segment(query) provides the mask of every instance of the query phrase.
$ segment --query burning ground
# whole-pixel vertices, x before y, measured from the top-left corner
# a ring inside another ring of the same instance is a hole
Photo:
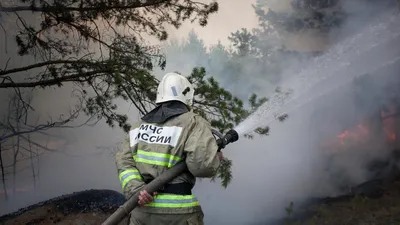
[[[395,72],[386,73],[383,71],[374,77],[366,75],[361,79],[354,81],[349,88],[342,89],[337,96],[343,104],[336,104],[316,111],[318,112],[316,131],[310,133],[321,140],[319,147],[325,155],[325,169],[333,191],[331,197],[319,198],[312,198],[300,205],[290,205],[286,210],[288,217],[285,222],[289,224],[307,224],[348,225],[369,224],[373,225],[384,224],[400,224],[400,145],[399,138],[400,132],[398,75],[394,76]],[[331,129],[327,129],[320,124],[329,124]],[[328,106],[332,99],[323,99]],[[386,79],[389,73],[392,79]],[[330,130],[325,134],[323,130]],[[348,107],[340,107],[344,105]]]

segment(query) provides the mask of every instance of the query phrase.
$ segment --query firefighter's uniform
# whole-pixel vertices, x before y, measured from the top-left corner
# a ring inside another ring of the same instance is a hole
[[[124,195],[128,198],[134,194],[147,183],[167,170],[178,162],[185,160],[188,167],[188,171],[179,176],[159,190],[153,201],[146,205],[138,207],[131,212],[131,225],[156,225],[160,224],[177,225],[189,224],[198,225],[203,224],[203,213],[198,200],[191,192],[197,177],[211,177],[215,175],[220,163],[217,154],[218,147],[212,134],[210,124],[200,116],[190,111],[187,106],[191,106],[193,95],[193,88],[186,78],[177,74],[167,74],[159,84],[158,95],[164,94],[156,101],[159,105],[142,119],[129,133],[129,145],[116,154],[116,164]],[[170,98],[178,94],[182,92],[187,99],[180,98],[176,99]],[[165,94],[168,89],[172,92],[169,96]],[[171,84],[175,88],[168,88]],[[190,94],[186,86],[190,87]]]

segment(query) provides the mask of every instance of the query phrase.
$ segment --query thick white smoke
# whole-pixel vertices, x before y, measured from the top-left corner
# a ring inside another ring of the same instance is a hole
[[[374,12],[382,16],[380,21],[371,23],[371,19],[366,19],[373,9],[379,10],[370,5],[361,12],[355,13],[351,5],[345,5],[353,14],[346,25],[342,29],[332,31],[331,35],[338,48],[344,48],[336,57],[322,55],[317,64],[307,64],[302,68],[291,68],[292,78],[298,79],[297,74],[304,74],[303,86],[299,86],[293,91],[302,93],[298,98],[279,111],[289,110],[289,118],[285,123],[271,122],[267,117],[268,111],[261,111],[258,115],[253,117],[255,125],[266,123],[271,124],[271,135],[251,141],[243,140],[229,147],[225,152],[234,162],[234,181],[227,190],[220,189],[212,194],[213,190],[209,185],[203,184],[198,189],[200,195],[207,199],[205,203],[208,224],[258,224],[285,216],[285,208],[292,201],[299,204],[310,198],[317,197],[333,196],[345,193],[344,190],[370,179],[373,174],[366,167],[372,160],[386,158],[391,147],[382,142],[382,138],[368,136],[369,140],[368,145],[360,143],[345,151],[341,152],[338,144],[333,154],[323,148],[324,142],[338,140],[337,135],[344,131],[356,127],[364,119],[373,121],[377,118],[365,116],[376,112],[382,102],[376,98],[386,98],[391,95],[384,85],[399,82],[398,72],[400,67],[399,57],[400,51],[396,43],[400,40],[396,12],[385,9],[383,14]],[[361,84],[357,86],[351,80],[352,76],[364,79],[363,75],[372,73],[373,85]],[[331,78],[304,91],[312,80],[305,79],[310,76],[323,77],[331,73]],[[361,28],[372,27],[383,21],[378,27],[388,25],[384,30],[372,32],[370,36]],[[351,35],[361,36],[351,46],[343,46],[343,37],[351,41],[355,38]],[[281,85],[285,87],[289,80],[283,80]],[[363,95],[362,105],[356,99]],[[382,34],[379,38],[373,38],[377,33]],[[355,89],[360,89],[356,96]],[[310,74],[317,71],[321,74]]]

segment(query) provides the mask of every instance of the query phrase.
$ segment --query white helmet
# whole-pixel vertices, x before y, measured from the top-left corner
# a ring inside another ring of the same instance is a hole
[[[189,106],[193,104],[194,93],[194,89],[192,84],[188,81],[186,77],[176,73],[168,73],[164,75],[164,76],[158,86],[157,92],[156,103],[160,103],[174,100],[179,101]]]

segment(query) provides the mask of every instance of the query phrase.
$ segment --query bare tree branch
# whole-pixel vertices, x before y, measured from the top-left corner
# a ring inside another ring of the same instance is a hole
[[[26,107],[20,99],[28,98],[27,105],[33,98],[21,96],[19,93],[13,93],[9,100],[8,109],[8,114],[0,124],[0,147],[0,167],[2,176],[12,175],[13,184],[14,184],[12,189],[15,190],[15,180],[19,171],[16,164],[25,166],[24,170],[31,168],[34,181],[34,185],[35,187],[39,171],[35,169],[39,162],[35,163],[34,158],[38,158],[46,152],[57,152],[67,155],[68,154],[58,149],[53,149],[46,146],[37,141],[33,141],[31,135],[40,135],[44,137],[49,137],[45,131],[57,128],[75,128],[79,126],[83,126],[93,120],[90,118],[75,126],[72,124],[78,117],[83,107],[83,102],[81,99],[74,109],[70,111],[68,116],[64,119],[62,115],[55,122],[50,118],[47,123],[42,124],[38,123],[39,118],[36,120],[31,121],[33,117],[27,115],[34,111],[32,108]],[[2,157],[4,152],[12,149],[12,160],[9,165],[5,165]],[[11,146],[7,148],[3,145],[7,143]],[[7,170],[13,171],[11,173],[7,172]],[[34,151],[34,146],[36,147],[36,151]],[[4,188],[6,180],[4,180]],[[73,155],[68,155],[71,156],[76,157]]]
[[[26,82],[16,83],[11,81],[10,77],[4,77],[2,83],[0,83],[0,88],[30,88],[39,87],[37,86],[43,87],[57,85],[62,85],[62,83],[71,82],[82,82],[87,81],[88,77],[91,79],[95,78],[94,77],[103,75],[104,71],[92,71],[82,74],[77,74],[51,79],[41,81],[31,82]],[[11,82],[7,83],[4,83],[4,80],[8,80]],[[97,75],[95,76],[92,75]]]
[[[56,60],[52,61],[48,61],[34,64],[26,66],[13,69],[5,70],[7,69],[1,70],[0,71],[0,76],[21,72],[29,70],[46,66],[61,64],[69,64],[76,63],[79,61],[75,60]]]
[[[148,0],[144,3],[139,2],[141,1],[130,1],[130,4],[126,5],[122,4],[118,5],[118,3],[113,5],[102,5],[98,4],[98,6],[94,7],[63,7],[62,9],[66,11],[77,12],[99,11],[108,10],[128,10],[137,8],[157,5],[161,3],[165,3],[169,1],[170,0]],[[60,11],[60,7],[47,5],[42,7],[30,6],[4,7],[0,6],[0,12],[18,12],[22,11],[43,12],[52,13]],[[204,3],[200,3],[198,4],[202,4]]]

